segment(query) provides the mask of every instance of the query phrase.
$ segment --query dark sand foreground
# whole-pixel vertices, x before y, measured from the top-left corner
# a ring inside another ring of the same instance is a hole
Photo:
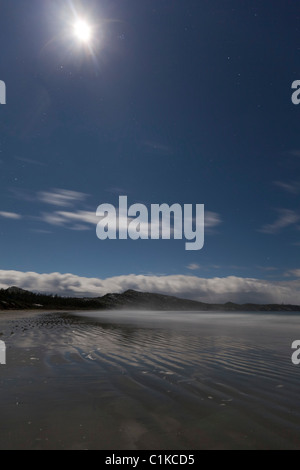
[[[96,312],[72,314],[68,313],[11,312],[0,314],[0,338],[7,344],[7,365],[0,367],[0,449],[103,449],[107,450],[138,449],[163,450],[196,449],[300,449],[300,405],[298,397],[300,388],[300,368],[291,363],[291,343],[298,338],[300,315],[234,314]]]

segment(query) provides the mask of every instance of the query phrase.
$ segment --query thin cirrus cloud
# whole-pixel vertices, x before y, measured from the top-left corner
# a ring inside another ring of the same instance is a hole
[[[263,226],[260,230],[262,233],[271,234],[275,234],[279,232],[283,229],[293,226],[299,222],[300,220],[300,215],[296,212],[292,210],[286,209],[282,209],[278,210],[279,215],[278,217],[273,224],[267,224]]]
[[[35,194],[27,195],[26,201],[37,201],[46,205],[56,208],[55,210],[41,212],[39,216],[29,217],[32,219],[53,226],[60,227],[71,230],[80,231],[88,230],[98,224],[100,218],[96,216],[96,211],[75,209],[75,207],[82,207],[90,195],[77,191],[73,191],[65,189],[54,188],[48,191],[41,191]],[[205,229],[210,232],[223,222],[220,216],[217,212],[205,211]],[[117,228],[127,228],[132,218],[124,216],[118,217]],[[150,224],[146,221],[140,225],[140,233],[146,236],[150,233]],[[13,219],[18,219],[23,217],[16,214],[5,212],[0,212],[0,216]],[[24,193],[18,195],[24,200]],[[170,232],[173,233],[173,227]]]
[[[199,265],[195,263],[192,263],[187,266],[186,267],[188,270],[195,271],[200,269],[200,265]]]
[[[86,211],[76,211],[72,212],[68,211],[56,211],[49,213],[43,213],[40,218],[40,220],[50,225],[58,226],[73,230],[88,230],[90,225],[94,226],[98,224],[101,219],[101,217],[96,216],[96,212]],[[218,214],[211,212],[207,212],[205,215],[205,228],[210,230],[221,224],[221,219]],[[118,216],[117,225],[117,229],[126,229],[128,225],[133,219],[125,216]],[[146,236],[148,236],[150,232],[150,224],[147,222],[141,222],[140,227],[140,233]],[[114,223],[114,218],[111,214],[107,216],[107,222]],[[151,227],[153,230],[153,221]],[[172,227],[171,234],[173,231]],[[159,229],[161,229],[159,224]]]
[[[0,217],[3,218],[14,220],[19,220],[23,217],[21,215],[13,212],[10,212],[0,211]]]
[[[283,190],[291,194],[295,195],[299,194],[300,190],[300,183],[298,182],[293,182],[289,183],[277,181],[275,181],[274,184]]]
[[[278,271],[278,268],[277,267],[269,266],[258,266],[256,267],[262,271],[269,272],[273,272]]]
[[[42,214],[41,219],[45,222],[50,225],[63,226],[70,229],[74,228],[74,224],[90,224],[94,225],[98,223],[99,219],[96,216],[95,212],[87,211],[76,211],[72,212],[66,211],[54,211],[56,212]]]
[[[50,225],[55,226],[63,227],[67,229],[78,231],[89,230],[93,225],[93,228],[98,224],[102,217],[96,217],[96,212],[88,211],[56,211],[49,213],[43,213],[40,218],[40,220]],[[124,217],[120,217],[116,228],[123,228],[127,227],[130,220]],[[107,217],[107,223],[114,223],[114,219],[111,215]],[[146,231],[143,224],[140,231]]]
[[[214,212],[207,211],[206,213],[205,211],[205,228],[208,229],[212,229],[218,226],[222,223],[222,220],[219,214]]]
[[[96,212],[83,210],[74,210],[72,211],[63,211],[45,212],[40,216],[40,220],[50,225],[58,226],[74,230],[88,230],[90,225],[96,226],[100,219],[96,216]],[[54,189],[51,191],[38,193],[38,199],[44,203],[59,207],[72,207],[76,204],[82,203],[87,199],[88,195],[84,193],[62,189]],[[207,211],[205,214],[205,225],[206,229],[211,230],[222,223],[220,215],[214,212]],[[118,227],[126,228],[132,219],[123,216],[118,218]],[[146,235],[149,233],[149,224],[146,222],[141,224],[140,232]]]
[[[45,166],[45,163],[29,158],[23,157],[15,157],[15,160],[19,161],[26,164],[30,165]]]
[[[108,293],[120,293],[130,289],[146,292],[152,292],[212,303],[222,303],[230,301],[238,303],[254,302],[259,303],[267,303],[300,304],[300,278],[286,281],[269,281],[252,278],[244,278],[232,276],[221,278],[202,278],[190,275],[174,275],[168,276],[146,275],[138,275],[132,274],[102,279],[81,277],[70,273],[64,274],[59,273],[41,274],[33,272],[7,271],[0,269],[0,288],[7,288],[13,285],[32,291],[50,294],[56,293],[60,295],[65,295],[79,297],[95,297],[102,296]]]
[[[294,269],[287,271],[285,274],[286,277],[291,277],[300,278],[300,269]]]
[[[42,202],[50,205],[62,207],[72,207],[76,203],[84,202],[87,199],[88,195],[84,193],[62,189],[54,189],[50,191],[40,192],[37,195],[38,199]]]
[[[142,149],[147,153],[156,156],[154,155],[161,156],[170,156],[173,154],[173,150],[171,146],[155,141],[142,141],[141,144]]]

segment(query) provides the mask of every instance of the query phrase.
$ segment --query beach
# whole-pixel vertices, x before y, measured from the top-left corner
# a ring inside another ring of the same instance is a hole
[[[298,397],[300,382],[300,368],[291,363],[291,344],[296,339],[299,322],[299,314],[156,312],[28,312],[6,312],[0,314],[0,339],[6,343],[7,363],[0,366],[0,449],[89,449],[115,450],[294,449],[300,449],[300,407]]]

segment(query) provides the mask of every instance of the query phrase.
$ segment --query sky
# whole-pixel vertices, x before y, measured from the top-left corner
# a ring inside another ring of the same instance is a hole
[[[0,105],[0,289],[14,285],[31,290],[65,295],[92,296],[134,288],[208,301],[273,302],[300,303],[300,142],[299,138],[300,108],[292,103],[292,83],[300,78],[300,15],[297,2],[286,1],[230,0],[45,0],[0,0],[0,79],[6,83],[6,105]],[[205,245],[201,251],[185,251],[185,240],[99,240],[96,235],[96,209],[101,204],[108,203],[117,206],[120,195],[127,195],[129,204],[205,204]],[[74,26],[82,18],[91,28],[91,41],[85,42],[76,37]]]

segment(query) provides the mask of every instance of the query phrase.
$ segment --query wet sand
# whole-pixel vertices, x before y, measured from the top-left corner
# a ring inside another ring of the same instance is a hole
[[[275,314],[220,314],[144,312],[88,312],[84,313],[40,312],[8,312],[0,314],[0,338],[7,344],[7,364],[0,367],[0,449],[89,449],[122,450],[147,449],[151,450],[212,449],[300,449],[300,407],[298,396],[300,385],[300,368],[291,363],[291,343],[300,338],[299,315]]]

